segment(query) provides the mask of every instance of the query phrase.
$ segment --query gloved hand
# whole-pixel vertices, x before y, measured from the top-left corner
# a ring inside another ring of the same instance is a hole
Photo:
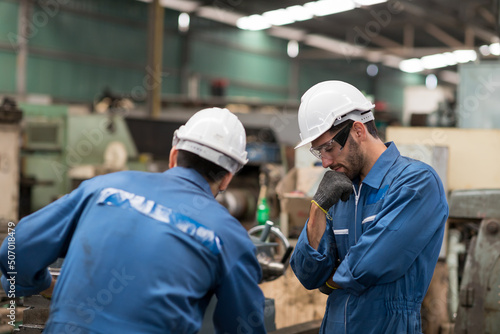
[[[330,207],[337,203],[340,200],[347,201],[353,191],[352,181],[343,173],[329,170],[324,175],[313,198],[313,199],[324,211],[328,211]]]
[[[320,287],[318,288],[320,292],[324,293],[322,294],[330,295],[333,291],[335,289],[332,289],[326,285],[326,283],[324,284]]]

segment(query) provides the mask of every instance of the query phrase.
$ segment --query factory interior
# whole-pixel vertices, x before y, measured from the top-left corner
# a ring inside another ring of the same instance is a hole
[[[372,101],[376,125],[383,142],[395,142],[401,154],[431,165],[442,180],[450,210],[439,258],[421,312],[423,333],[500,333],[500,185],[500,73],[499,2],[482,0],[404,0],[316,1],[294,0],[0,0],[0,239],[6,239],[9,222],[16,222],[76,189],[80,183],[95,176],[126,170],[160,173],[168,169],[173,133],[200,109],[215,107],[226,108],[238,116],[245,128],[249,162],[236,174],[228,189],[216,198],[247,230],[258,251],[269,259],[262,267],[264,280],[259,284],[266,298],[266,327],[269,333],[318,333],[328,297],[318,290],[305,290],[289,266],[289,260],[309,214],[312,199],[325,170],[307,147],[294,148],[300,140],[297,115],[301,96],[310,87],[324,80],[342,80],[355,86]],[[19,299],[16,328],[8,324],[8,297],[2,290],[0,333],[41,333],[49,313],[50,302],[36,295]],[[208,313],[200,334],[212,332]],[[54,264],[52,273],[56,276],[61,265]]]

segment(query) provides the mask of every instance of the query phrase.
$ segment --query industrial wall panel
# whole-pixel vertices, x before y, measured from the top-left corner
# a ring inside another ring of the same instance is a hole
[[[286,58],[282,59],[271,58],[263,55],[253,54],[200,41],[196,41],[192,46],[192,52],[191,56],[192,60],[192,70],[197,71],[219,77],[225,77],[229,79],[245,80],[254,83],[261,83],[264,85],[286,85],[288,77],[288,62]]]
[[[252,87],[239,86],[236,84],[229,84],[227,91],[227,95],[238,98],[239,97],[245,97],[249,99],[253,98],[257,101],[271,102],[276,101],[277,103],[283,101],[287,99],[288,95],[286,90],[281,91],[271,91],[263,89],[252,88]]]
[[[90,102],[99,96],[107,86],[114,92],[118,92],[124,94],[139,92],[143,96],[145,71],[140,69],[133,69],[123,70],[119,68],[110,67],[88,63],[78,63],[67,60],[52,59],[36,56],[30,56],[28,62],[28,90],[30,93],[47,94],[56,98],[74,100],[85,100]]]
[[[16,54],[9,52],[4,52],[0,50],[0,94],[3,92],[11,92],[9,93],[15,92],[16,88],[16,80],[15,76],[16,66]]]
[[[61,8],[64,9],[83,12],[98,13],[102,15],[110,16],[124,19],[141,20],[145,21],[147,13],[147,6],[145,3],[134,0],[120,0],[117,7],[117,0],[66,0],[62,1],[55,1],[56,3],[61,4]]]
[[[129,22],[108,20],[99,16],[94,17],[71,11],[61,10],[52,16],[48,16],[44,24],[39,24],[37,30],[29,41],[30,47],[77,54],[113,60],[128,61],[145,65],[147,58],[147,24],[140,23],[134,24]],[[45,13],[42,7],[34,6],[33,18],[40,17]]]
[[[308,89],[316,83],[327,80],[339,80],[347,82],[355,86],[362,91],[364,91],[368,94],[371,94],[369,82],[365,71],[366,67],[366,62],[355,60],[336,59],[320,60],[314,59],[316,60],[306,60],[300,62],[300,68],[299,91],[301,95]]]
[[[497,61],[488,61],[490,62],[463,64],[459,64],[460,83],[458,87],[457,97],[458,113],[457,115],[459,127],[464,128],[476,128],[491,129],[500,128],[500,114],[497,109],[500,103],[500,66]]]
[[[181,66],[183,54],[182,51],[182,39],[180,35],[169,31],[164,32],[163,45],[163,72],[170,76],[175,74],[170,71],[166,70],[166,68],[171,68],[179,70]]]
[[[0,0],[0,43],[9,43],[13,40],[13,36],[17,35],[18,9],[19,6],[17,2],[18,1]]]
[[[195,20],[194,22],[198,23],[193,38],[199,39],[207,41],[209,40],[220,44],[224,44],[233,48],[243,49],[253,53],[262,53],[271,56],[286,58],[287,41],[285,40],[269,36],[265,31],[252,31],[242,30],[235,28],[230,29],[226,26],[222,26],[214,22],[203,20]]]

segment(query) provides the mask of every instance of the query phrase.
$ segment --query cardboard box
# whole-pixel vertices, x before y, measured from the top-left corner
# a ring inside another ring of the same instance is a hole
[[[313,197],[326,169],[322,167],[306,167],[302,168],[292,168],[277,185],[276,190],[280,203],[280,223],[282,232],[287,236],[293,238],[297,238],[300,234],[308,217],[312,198]]]

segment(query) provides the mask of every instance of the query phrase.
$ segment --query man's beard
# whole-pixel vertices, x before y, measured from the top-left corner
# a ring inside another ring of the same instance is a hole
[[[354,139],[350,135],[348,138],[348,143],[350,152],[346,159],[346,165],[344,165],[345,173],[349,178],[349,179],[353,180],[359,176],[363,166],[364,162],[364,158],[361,153],[358,145]]]

